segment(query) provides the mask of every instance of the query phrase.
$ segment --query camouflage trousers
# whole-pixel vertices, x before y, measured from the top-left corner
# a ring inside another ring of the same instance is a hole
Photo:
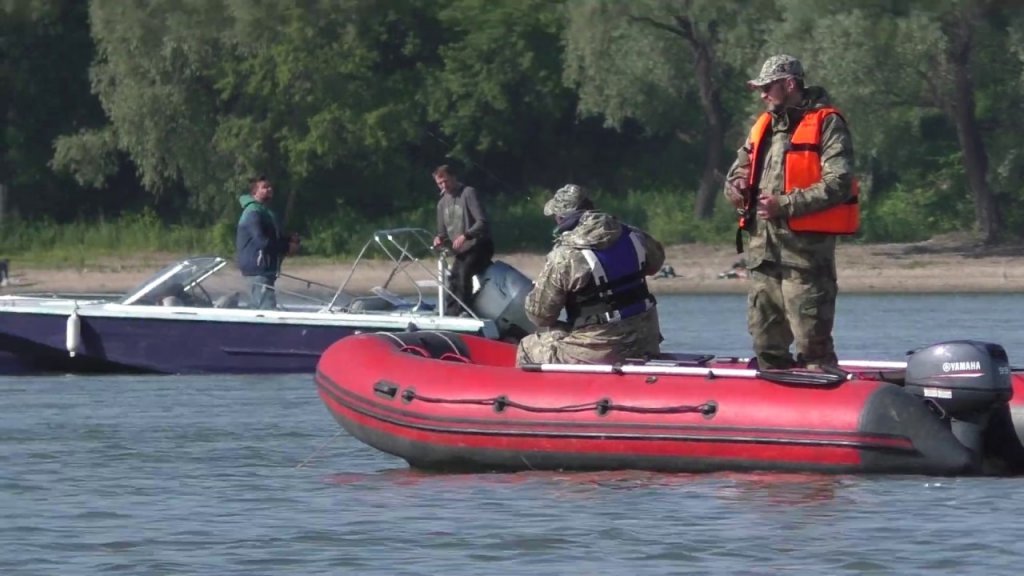
[[[644,358],[657,356],[660,352],[661,337],[657,309],[653,308],[634,317],[618,322],[587,326],[570,331],[560,328],[542,329],[523,338],[518,345],[516,362],[518,367],[524,364],[537,363],[602,364],[620,363],[629,358]]]
[[[748,298],[748,328],[760,369],[784,369],[796,366],[834,366],[838,363],[834,348],[832,333],[834,323],[836,298],[838,291],[836,278],[831,271],[815,272],[797,269],[772,262],[764,262],[750,272]],[[789,349],[793,344],[798,355],[795,359]]]

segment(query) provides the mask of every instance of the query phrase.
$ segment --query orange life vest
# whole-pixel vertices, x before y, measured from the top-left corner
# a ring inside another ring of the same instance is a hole
[[[835,108],[825,107],[807,112],[796,127],[784,159],[784,193],[789,194],[796,189],[804,188],[821,181],[821,125],[827,116],[840,113]],[[789,226],[792,231],[834,234],[853,234],[858,230],[860,217],[858,200],[859,194],[859,182],[853,178],[851,197],[843,203],[820,211],[800,216],[789,218]],[[771,126],[772,116],[765,111],[758,119],[750,131],[750,140],[752,144],[749,184],[751,188],[751,196],[756,196],[756,179],[759,174],[759,162],[763,162],[761,144]],[[756,197],[748,197],[746,202],[757,202]],[[741,217],[741,228],[746,224]]]

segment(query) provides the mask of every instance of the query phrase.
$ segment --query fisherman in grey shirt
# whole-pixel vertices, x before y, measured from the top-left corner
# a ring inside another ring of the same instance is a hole
[[[435,247],[450,244],[455,256],[450,271],[445,309],[446,314],[456,316],[463,312],[458,300],[469,305],[472,292],[472,277],[487,269],[494,254],[494,246],[491,236],[488,218],[476,190],[459,182],[455,170],[447,165],[441,165],[433,173],[433,178],[441,193],[437,206],[437,234],[432,242]]]

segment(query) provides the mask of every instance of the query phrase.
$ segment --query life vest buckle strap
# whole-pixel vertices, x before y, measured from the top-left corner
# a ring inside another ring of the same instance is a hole
[[[596,312],[585,315],[582,315],[571,322],[573,329],[594,325],[603,325],[622,321],[631,318],[649,310],[656,305],[656,301],[653,295],[648,294],[644,299],[632,302],[626,306],[629,306],[643,302],[643,307],[630,311],[624,315],[623,312],[625,306],[620,309],[614,309],[604,312]]]

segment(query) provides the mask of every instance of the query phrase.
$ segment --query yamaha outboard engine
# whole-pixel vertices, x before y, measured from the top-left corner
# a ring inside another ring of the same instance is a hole
[[[962,444],[980,456],[984,453],[983,436],[992,414],[1007,404],[1012,395],[1011,370],[1006,352],[1001,345],[971,340],[961,340],[940,343],[909,352],[905,383],[907,390],[930,401],[943,417],[949,420],[953,433]]]
[[[500,333],[504,337],[517,341],[527,334],[534,332],[536,328],[525,314],[525,299],[534,283],[517,269],[501,261],[494,261],[485,271],[477,276],[480,287],[473,297],[471,307],[477,316],[492,320],[496,323]]]

